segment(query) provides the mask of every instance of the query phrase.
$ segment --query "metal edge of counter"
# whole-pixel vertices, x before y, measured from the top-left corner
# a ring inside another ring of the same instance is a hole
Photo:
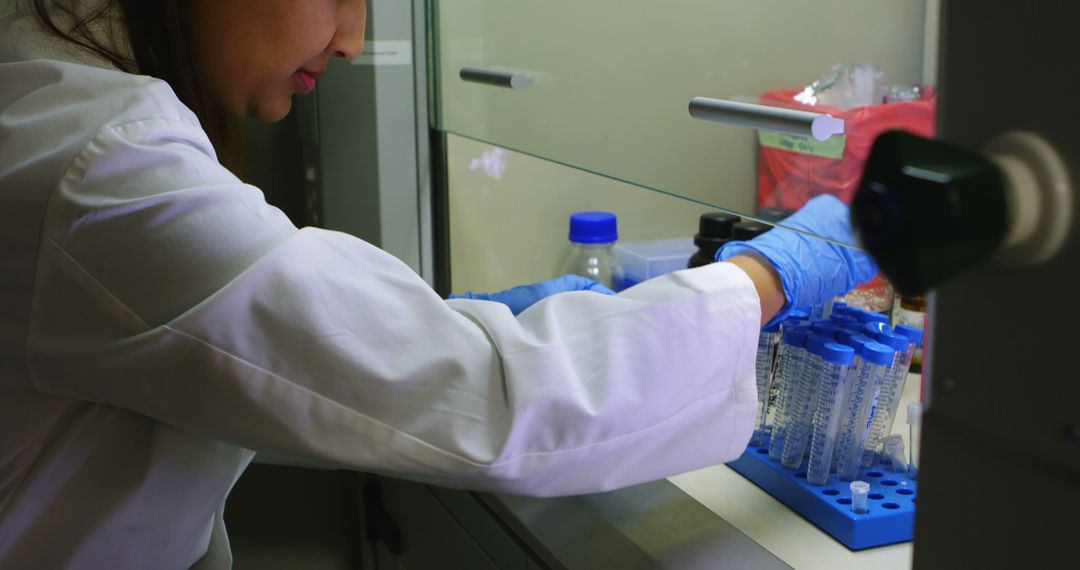
[[[553,568],[706,568],[787,569],[791,567],[666,479],[609,492],[558,498],[537,498],[481,493],[474,494],[483,505],[546,564]]]

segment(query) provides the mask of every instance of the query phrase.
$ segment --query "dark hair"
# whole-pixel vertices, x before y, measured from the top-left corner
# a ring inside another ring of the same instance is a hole
[[[87,0],[68,0],[64,2],[49,0],[30,0],[33,14],[50,33],[91,53],[103,57],[121,71],[155,77],[168,83],[179,99],[195,113],[214,145],[223,164],[238,173],[239,157],[239,123],[213,104],[197,80],[188,34],[189,22],[187,9],[190,0],[91,0],[92,9],[81,9]],[[121,15],[126,38],[103,38],[94,32],[94,23],[115,14]],[[124,39],[130,46],[130,55],[120,51]],[[66,14],[69,20],[62,23],[57,17],[59,11]]]

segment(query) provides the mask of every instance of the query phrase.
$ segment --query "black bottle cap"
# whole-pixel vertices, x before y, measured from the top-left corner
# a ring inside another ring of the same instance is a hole
[[[710,248],[714,249],[732,239],[733,227],[742,220],[739,216],[724,212],[711,212],[700,215],[699,224],[699,233],[694,236],[694,244],[701,248]]]
[[[763,223],[752,221],[743,221],[734,225],[733,232],[733,238],[738,241],[748,241],[772,229],[772,226]]]
[[[761,220],[772,223],[776,223],[780,222],[796,212],[795,211],[787,208],[777,207],[772,207],[768,208],[759,208],[756,212],[756,217]]]

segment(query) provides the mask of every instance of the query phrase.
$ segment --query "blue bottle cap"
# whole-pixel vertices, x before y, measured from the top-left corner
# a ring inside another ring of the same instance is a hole
[[[806,310],[802,309],[795,309],[790,312],[788,316],[789,318],[793,318],[807,320],[810,318],[810,312]]]
[[[834,339],[839,331],[841,329],[826,319],[812,322],[811,328],[814,332],[828,337]]]
[[[896,351],[891,347],[881,343],[871,341],[864,344],[860,354],[863,360],[875,365],[888,366],[892,364]]]
[[[873,339],[868,337],[864,335],[858,334],[851,336],[846,344],[854,349],[855,349],[856,354],[861,354],[862,347],[866,344],[870,342],[874,342]]]
[[[767,333],[771,334],[780,332],[781,325],[780,322],[774,322],[769,324],[760,331],[763,333]]]
[[[852,313],[853,308],[845,304],[838,306],[835,303],[830,317],[837,316],[847,316],[851,317],[855,316]]]
[[[804,348],[806,345],[808,337],[808,332],[804,329],[800,327],[785,327],[782,336],[782,343],[798,348]]]
[[[857,319],[859,322],[864,324],[874,322],[880,322],[886,324],[890,321],[889,317],[883,314],[856,308],[848,308],[850,309],[844,313]]]
[[[849,306],[842,309],[842,314],[855,318],[861,322],[866,316],[869,312],[857,307]]]
[[[618,240],[617,227],[617,219],[614,213],[598,211],[577,212],[570,216],[570,225],[569,238],[570,242],[591,244],[602,243],[612,243]]]
[[[832,342],[832,338],[815,333],[811,333],[808,337],[806,344],[807,351],[816,355],[821,356],[821,351],[825,345]]]
[[[851,337],[856,335],[858,333],[848,330],[842,330],[836,334],[836,339],[839,343],[844,344],[850,346],[849,341]]]
[[[884,332],[877,336],[877,341],[890,347],[899,352],[906,352],[910,341],[904,336],[889,332]]]
[[[808,329],[810,326],[810,322],[807,320],[799,318],[788,318],[783,321],[783,327],[803,327]]]
[[[839,365],[849,365],[853,362],[854,351],[851,347],[836,343],[829,342],[821,350],[821,357],[828,362]]]
[[[878,336],[883,333],[891,333],[892,329],[889,325],[877,322],[873,322],[869,323],[866,323],[862,328],[863,333],[873,339],[877,339]]]
[[[890,316],[880,313],[870,313],[866,315],[867,322],[878,322],[889,326],[890,320]]]
[[[831,311],[834,312],[838,309],[843,307],[847,307],[849,305],[845,302],[840,301],[836,301],[832,303],[832,307]]]
[[[835,325],[843,329],[858,329],[861,325],[857,320],[849,316],[842,315],[838,316],[834,314],[830,319]]]
[[[905,336],[914,344],[919,347],[921,347],[923,343],[923,331],[915,327],[908,325],[898,325],[895,329],[895,333]]]

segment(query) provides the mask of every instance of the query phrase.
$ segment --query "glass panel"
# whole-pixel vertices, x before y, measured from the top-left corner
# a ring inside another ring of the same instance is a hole
[[[676,268],[684,268],[696,247],[693,243],[700,216],[716,209],[678,196],[661,193],[479,141],[451,134],[447,138],[447,172],[449,193],[451,292],[503,290],[520,284],[546,280],[560,275],[569,252],[568,221],[570,214],[580,211],[601,210],[616,213],[618,220],[619,246],[649,252],[632,260],[639,265],[632,267],[624,260],[628,285]]]
[[[883,129],[901,127],[926,135],[933,134],[933,89],[927,85],[937,55],[924,47],[935,43],[926,30],[936,11],[934,0],[685,0],[670,3],[651,0],[457,0],[439,5],[432,1],[437,63],[437,128],[709,205],[753,216],[763,206],[797,207],[814,194],[832,193],[849,200],[872,140]],[[691,99],[697,96],[830,113],[846,121],[846,134],[826,141],[731,126],[692,118],[687,108]],[[845,110],[820,104],[809,106],[794,101],[794,96],[839,64],[846,65],[820,99],[829,104],[853,76],[858,85],[877,70],[884,76],[871,105]],[[908,86],[898,97],[919,96],[920,101],[885,104],[882,86]],[[495,86],[513,80],[518,88]],[[486,78],[484,71],[506,74]],[[462,69],[474,70],[465,80]],[[922,86],[917,96],[909,87]]]

